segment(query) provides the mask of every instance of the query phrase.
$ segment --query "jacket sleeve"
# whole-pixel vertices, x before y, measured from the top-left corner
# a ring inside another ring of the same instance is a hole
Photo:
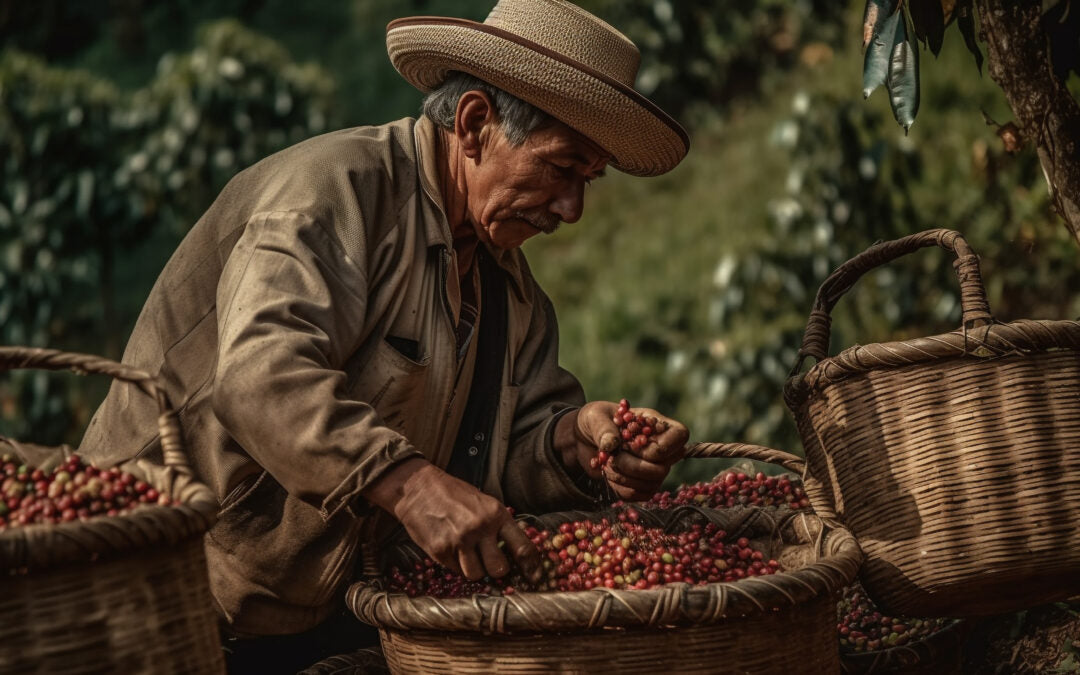
[[[578,380],[558,364],[558,325],[550,300],[534,281],[533,288],[535,294],[528,333],[516,358],[512,380],[519,388],[502,486],[506,503],[519,511],[534,513],[593,508],[597,495],[588,494],[577,485],[556,456],[552,441],[555,424],[562,415],[584,404],[586,398]]]
[[[228,433],[292,495],[316,506],[326,519],[354,501],[358,494],[396,463],[420,454],[405,437],[385,425],[370,405],[347,398],[344,362],[359,343],[367,308],[368,288],[365,261],[348,257],[336,239],[307,215],[291,212],[262,213],[252,218],[227,261],[218,288],[218,361],[213,383],[212,403],[214,412]]]

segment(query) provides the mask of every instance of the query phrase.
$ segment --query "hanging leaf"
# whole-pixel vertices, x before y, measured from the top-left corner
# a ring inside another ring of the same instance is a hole
[[[959,0],[957,8],[957,24],[963,36],[966,46],[975,58],[980,74],[983,61],[983,57],[976,41],[975,32],[974,12],[971,4],[971,0]]]
[[[879,6],[871,30],[871,37],[864,59],[863,82],[863,94],[866,99],[879,85],[884,84],[888,75],[889,65],[889,60],[895,41],[897,23],[901,23],[902,11],[896,11],[896,3],[873,0],[869,0],[868,9],[871,4]]]
[[[936,57],[939,53],[942,45],[945,22],[941,0],[909,0],[908,6],[912,21],[915,37],[926,44]]]
[[[885,20],[898,11],[898,0],[867,0],[863,20],[863,38],[862,45],[864,50],[868,47],[873,37],[879,33]]]
[[[920,104],[918,48],[909,38],[905,20],[900,20],[896,26],[894,44],[890,58],[886,85],[889,91],[890,101],[895,120],[904,128],[906,134],[914,122]]]

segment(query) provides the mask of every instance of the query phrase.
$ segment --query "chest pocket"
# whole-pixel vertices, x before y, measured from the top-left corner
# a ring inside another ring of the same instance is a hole
[[[419,361],[411,359],[386,340],[380,340],[372,355],[368,358],[358,355],[345,365],[348,377],[347,392],[351,399],[372,405],[387,426],[410,437],[408,425],[416,423],[424,413],[425,396],[431,374],[430,355]],[[396,340],[398,344],[408,349],[409,345]]]

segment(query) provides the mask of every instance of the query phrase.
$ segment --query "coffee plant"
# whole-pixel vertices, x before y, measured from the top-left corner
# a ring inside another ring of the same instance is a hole
[[[703,115],[714,114],[733,100],[755,95],[768,88],[777,74],[791,68],[798,62],[800,49],[811,41],[835,42],[839,39],[844,9],[842,3],[814,0],[795,2],[788,0],[594,0],[586,4],[619,28],[640,46],[642,57],[637,86],[667,111],[694,122]]]
[[[696,349],[681,350],[669,363],[669,376],[683,378],[689,387],[678,412],[698,438],[732,439],[796,450],[800,444],[782,400],[782,386],[792,368],[817,287],[832,270],[875,242],[955,223],[979,255],[992,310],[997,318],[1067,318],[1080,312],[1080,304],[1068,290],[1080,281],[1075,248],[1062,228],[1053,226],[1046,191],[1019,186],[1039,186],[1040,174],[1034,151],[1013,152],[982,139],[949,138],[950,147],[932,149],[881,131],[887,124],[880,112],[834,93],[796,94],[790,117],[776,125],[772,140],[790,152],[789,168],[777,197],[770,203],[770,222],[754,255],[721,255],[713,272],[714,292],[705,309],[712,331]],[[833,311],[832,352],[853,344],[929,335],[954,329],[959,323],[958,284],[944,251],[925,250],[891,264],[864,277]],[[953,147],[968,154],[948,154]]]

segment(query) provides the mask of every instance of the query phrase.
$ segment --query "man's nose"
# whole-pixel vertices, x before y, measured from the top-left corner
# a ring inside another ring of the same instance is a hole
[[[583,179],[578,179],[565,186],[551,203],[550,211],[558,216],[564,223],[576,223],[582,215],[585,183]]]

